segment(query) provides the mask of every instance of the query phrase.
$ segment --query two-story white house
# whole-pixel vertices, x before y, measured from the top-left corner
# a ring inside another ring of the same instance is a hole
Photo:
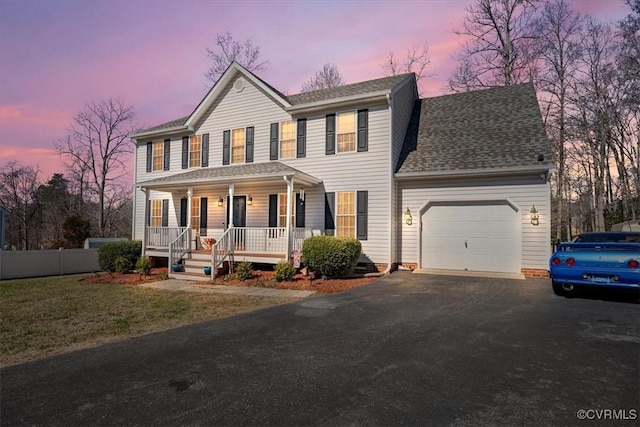
[[[170,260],[187,259],[210,238],[216,239],[211,260],[217,265],[225,260],[274,263],[300,250],[304,238],[317,234],[354,237],[362,242],[361,266],[380,271],[402,264],[435,272],[453,270],[482,271],[531,275],[546,272],[550,249],[549,230],[551,149],[545,134],[533,85],[520,85],[419,100],[414,74],[405,74],[322,90],[285,96],[239,64],[233,63],[189,116],[132,134],[136,146],[133,239],[142,240],[145,254]]]

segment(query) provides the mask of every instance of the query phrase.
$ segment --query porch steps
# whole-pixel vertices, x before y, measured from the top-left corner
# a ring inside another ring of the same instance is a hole
[[[211,266],[212,261],[211,256],[211,252],[199,250],[197,251],[192,251],[190,257],[184,258],[184,271],[179,273],[171,272],[171,277],[173,278],[185,280],[208,281],[210,280],[210,276],[203,273],[203,268],[207,266]],[[225,273],[228,268],[228,263],[225,262],[224,267],[218,269],[217,275],[219,276]]]

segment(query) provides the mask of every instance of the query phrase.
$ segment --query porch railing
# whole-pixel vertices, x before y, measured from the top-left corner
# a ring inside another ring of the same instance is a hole
[[[234,246],[234,252],[245,252],[257,254],[286,254],[287,232],[285,227],[263,228],[255,228],[241,227],[231,229]]]
[[[187,228],[185,227],[146,227],[146,240],[148,248],[160,248],[165,249],[169,248],[170,243],[177,239]]]
[[[191,248],[190,242],[191,242],[191,228],[185,228],[169,245],[169,268],[171,268],[171,265],[177,262],[190,252]]]
[[[228,259],[231,255],[233,251],[233,245],[234,247],[232,236],[233,238],[232,228],[227,229],[220,239],[212,246],[212,259],[211,280],[215,279],[217,274],[218,269],[223,265],[224,261]]]
[[[293,234],[292,251],[302,252],[303,241],[313,236],[312,229],[308,228],[294,228],[292,231]]]

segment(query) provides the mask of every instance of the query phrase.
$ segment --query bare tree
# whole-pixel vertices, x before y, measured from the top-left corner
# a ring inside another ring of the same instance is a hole
[[[12,161],[5,164],[0,171],[0,204],[13,213],[9,218],[9,224],[15,224],[14,227],[9,226],[8,235],[8,242],[14,241],[24,250],[36,248],[38,242],[33,242],[31,238],[31,234],[38,226],[32,223],[36,213],[34,203],[37,189],[40,183],[38,177],[39,169],[35,169],[30,166],[21,166],[16,161]]]
[[[533,45],[535,38],[533,22],[537,0],[474,0],[476,1],[465,9],[469,15],[465,17],[462,29],[454,32],[471,40],[464,43],[462,53],[457,56],[461,64],[448,81],[451,89],[455,91],[467,90],[471,88],[510,85],[530,80],[535,60]]]
[[[67,136],[55,144],[56,149],[70,169],[84,171],[87,186],[98,205],[98,232],[100,237],[107,236],[107,225],[110,221],[108,208],[111,198],[119,197],[117,185],[126,174],[125,160],[134,150],[128,136],[135,128],[134,120],[135,114],[132,108],[119,99],[110,99],[89,104],[84,110],[75,115]]]
[[[581,18],[570,6],[566,0],[555,0],[545,4],[536,24],[537,29],[541,67],[544,68],[537,81],[537,87],[543,91],[541,102],[543,109],[548,112],[545,116],[545,125],[556,156],[557,164],[553,181],[556,188],[555,200],[556,208],[555,233],[557,239],[561,238],[563,231],[563,223],[567,226],[566,233],[566,239],[571,238],[571,231],[568,218],[565,218],[565,201],[567,197],[566,172],[567,117],[569,105],[568,92],[576,72],[580,55],[580,44]]]
[[[422,80],[432,74],[426,74],[426,67],[430,64],[428,43],[426,41],[422,46],[418,47],[414,46],[408,49],[405,56],[401,60],[397,60],[394,55],[394,52],[390,52],[384,63],[380,65],[382,66],[384,76],[393,76],[405,73],[415,73],[416,77],[416,82],[419,88]]]
[[[210,68],[204,76],[214,85],[220,77],[232,62],[236,61],[250,71],[255,72],[262,71],[270,62],[261,60],[259,46],[254,45],[252,39],[247,39],[243,42],[235,41],[229,31],[225,33],[218,33],[216,36],[216,49],[207,48],[207,53],[212,62]]]
[[[306,92],[323,89],[337,87],[345,84],[344,83],[343,79],[336,65],[328,63],[323,66],[321,70],[317,71],[314,76],[302,85],[301,92]]]

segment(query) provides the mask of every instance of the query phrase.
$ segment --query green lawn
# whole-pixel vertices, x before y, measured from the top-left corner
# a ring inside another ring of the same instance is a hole
[[[0,366],[16,364],[78,349],[85,348],[130,337],[236,314],[291,301],[290,299],[224,295],[158,290],[133,286],[84,283],[79,280],[87,275],[69,276],[0,281]]]

